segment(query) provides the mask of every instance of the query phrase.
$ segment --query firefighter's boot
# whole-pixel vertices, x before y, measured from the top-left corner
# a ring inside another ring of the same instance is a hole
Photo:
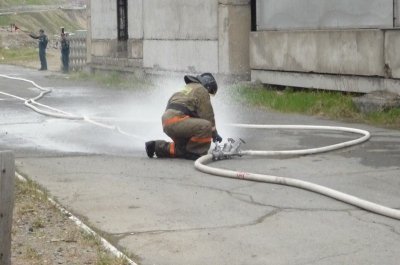
[[[155,141],[149,141],[145,143],[145,146],[146,152],[149,158],[153,158],[153,157],[155,153]]]

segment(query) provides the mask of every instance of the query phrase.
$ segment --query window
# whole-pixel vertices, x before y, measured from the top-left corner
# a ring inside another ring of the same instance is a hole
[[[128,25],[127,6],[127,0],[117,0],[117,10],[118,30],[118,40],[128,40]]]

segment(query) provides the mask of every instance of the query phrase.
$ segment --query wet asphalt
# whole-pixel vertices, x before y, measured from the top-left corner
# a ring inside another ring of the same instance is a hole
[[[22,101],[0,94],[0,150],[12,150],[15,154],[17,172],[38,182],[59,202],[119,248],[132,256],[136,263],[146,265],[159,264],[190,265],[205,264],[378,264],[397,265],[400,258],[400,221],[375,214],[315,193],[286,186],[222,178],[202,173],[195,169],[192,161],[167,159],[148,159],[144,150],[144,141],[152,139],[168,139],[162,132],[160,117],[170,94],[183,85],[183,80],[156,79],[153,86],[141,85],[128,90],[109,87],[90,81],[75,80],[69,76],[53,72],[43,72],[21,67],[0,65],[0,74],[31,79],[42,87],[52,88],[53,92],[38,102],[67,112],[88,117],[111,126],[117,126],[131,135],[124,135],[113,129],[108,129],[83,121],[59,119],[41,115],[24,106]],[[256,130],[232,128],[226,124],[233,123],[326,125],[353,127],[370,131],[372,136],[368,142],[352,147],[316,155],[281,158],[244,157],[215,163],[216,167],[301,179],[322,185],[400,210],[400,131],[334,121],[299,115],[281,114],[245,106],[232,99],[229,89],[222,85],[217,95],[213,100],[218,128],[223,137],[241,137],[247,142],[242,149],[261,150],[278,150],[312,148],[354,139],[354,135],[339,132],[292,130]],[[0,91],[28,98],[38,95],[38,90],[28,83],[0,78]]]

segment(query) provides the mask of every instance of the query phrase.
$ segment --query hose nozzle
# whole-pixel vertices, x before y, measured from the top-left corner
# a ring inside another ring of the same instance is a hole
[[[232,138],[228,138],[226,143],[220,145],[216,144],[214,149],[212,151],[213,160],[231,159],[235,156],[239,156],[240,158],[242,155],[242,151],[241,153],[240,147],[242,143],[246,142],[240,138],[236,141]]]

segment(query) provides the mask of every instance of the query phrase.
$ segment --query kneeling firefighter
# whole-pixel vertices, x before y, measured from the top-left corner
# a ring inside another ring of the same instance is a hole
[[[173,139],[173,142],[168,142],[161,140],[145,142],[146,151],[149,158],[151,158],[155,155],[159,158],[182,158],[194,160],[207,153],[210,147],[211,140],[221,142],[222,138],[218,133],[216,129],[214,114],[210,99],[210,94],[215,95],[218,89],[216,81],[212,74],[207,73],[196,76],[185,75],[184,78],[186,85],[183,90],[173,94],[169,100],[165,111],[162,117],[163,130],[167,135]]]

